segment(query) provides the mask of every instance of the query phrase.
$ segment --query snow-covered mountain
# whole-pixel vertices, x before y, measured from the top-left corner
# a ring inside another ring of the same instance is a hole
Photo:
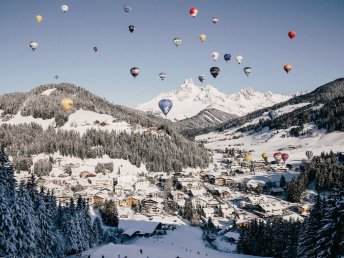
[[[267,107],[290,99],[292,96],[285,95],[268,92],[264,93],[258,92],[251,88],[243,89],[236,93],[228,95],[219,91],[210,85],[202,86],[200,87],[195,84],[192,79],[188,79],[176,89],[168,92],[163,92],[151,100],[136,107],[139,110],[158,115],[163,116],[158,106],[158,102],[163,98],[167,98],[173,100],[173,108],[166,117],[167,118],[173,121],[178,121],[187,118],[193,117],[203,110],[213,108],[234,115],[241,116],[261,108]]]

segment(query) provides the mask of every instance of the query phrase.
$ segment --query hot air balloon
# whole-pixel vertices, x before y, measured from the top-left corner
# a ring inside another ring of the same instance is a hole
[[[265,152],[263,154],[262,152],[262,157],[266,163],[267,161],[268,163],[269,154]]]
[[[165,72],[161,72],[160,74],[159,72],[159,76],[162,81],[166,78],[167,74]]]
[[[132,34],[134,32],[135,28],[135,26],[134,25],[130,25],[129,24],[128,29]]]
[[[231,55],[230,54],[226,54],[224,55],[224,59],[226,62],[230,61],[231,57]]]
[[[246,153],[244,157],[244,161],[247,162],[251,162],[252,161],[252,157],[251,153]]]
[[[198,12],[197,8],[191,8],[189,11],[190,15],[194,18],[197,16]]]
[[[178,47],[181,43],[181,39],[179,37],[175,37],[173,40],[174,44]]]
[[[130,69],[131,76],[132,75],[135,79],[136,75],[137,77],[139,73],[139,68],[138,67],[134,67]]]
[[[273,156],[277,162],[277,163],[281,163],[280,162],[282,159],[282,153],[280,152],[276,152]]]
[[[306,151],[305,153],[309,161],[310,160],[312,159],[314,154],[313,153],[312,151]]]
[[[212,19],[212,23],[215,24],[220,20],[216,17],[213,17]]]
[[[236,59],[237,63],[240,64],[242,63],[243,57],[241,56],[237,56]]]
[[[53,77],[57,80],[59,77],[60,76],[56,75]]]
[[[205,75],[199,75],[198,78],[201,83],[204,83],[202,82],[206,79]]]
[[[252,70],[252,68],[250,67],[245,67],[244,69],[244,73],[248,76],[249,76]]]
[[[284,65],[284,69],[288,74],[291,69],[292,69],[292,65],[290,64],[286,64]]]
[[[67,12],[69,8],[68,5],[63,5],[62,4],[61,9],[65,14]]]
[[[219,53],[215,51],[214,50],[211,54],[212,57],[215,62],[218,58],[219,56]]]
[[[219,74],[220,72],[220,68],[216,67],[212,67],[211,69],[210,67],[210,72],[213,77],[216,78]]]
[[[294,39],[296,36],[296,32],[294,31],[290,31],[289,30],[288,35],[290,39]]]
[[[282,155],[282,159],[284,162],[285,164],[286,160],[288,160],[289,156],[287,153],[283,153]]]
[[[274,111],[270,111],[269,110],[268,115],[272,121],[273,120],[276,118],[277,118],[278,114]]]
[[[29,45],[33,52],[34,51],[37,49],[38,45],[38,43],[34,41],[30,41]]]
[[[199,37],[199,39],[202,41],[200,42],[204,42],[206,39],[206,35],[205,34],[201,34]]]
[[[158,106],[159,104],[159,107],[164,114],[166,116],[172,108],[173,104],[171,100],[167,99],[162,99],[161,101],[160,99]]]
[[[212,67],[210,70],[210,72],[215,79],[218,75],[220,71],[221,70],[217,67]]]
[[[94,52],[97,52],[98,51],[98,47],[93,47]]]
[[[123,10],[127,13],[129,13],[132,9],[133,8],[129,5],[127,4],[123,6]]]
[[[41,15],[37,15],[35,18],[35,19],[37,23],[41,23],[43,18]]]
[[[65,111],[68,111],[72,109],[73,107],[73,100],[69,98],[64,98],[61,102],[61,104]]]

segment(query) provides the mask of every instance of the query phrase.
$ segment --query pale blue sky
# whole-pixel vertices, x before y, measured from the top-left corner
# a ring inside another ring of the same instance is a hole
[[[1,94],[16,91],[27,91],[38,85],[55,82],[54,75],[59,74],[59,82],[69,82],[81,86],[110,101],[132,107],[149,100],[162,91],[174,89],[187,78],[192,78],[200,85],[196,77],[203,72],[206,76],[206,82],[226,93],[232,93],[244,88],[251,87],[260,91],[270,91],[289,94],[305,89],[311,90],[327,82],[344,76],[344,0],[291,0],[287,1],[271,0],[200,0],[196,1],[168,0],[136,0],[126,1],[104,0],[68,0],[64,1],[30,0],[1,0],[0,7],[0,90]],[[229,53],[234,57],[241,54],[245,59],[240,67],[233,59],[227,64],[223,59],[224,53]],[[214,80],[208,70],[213,66],[218,66],[221,70],[219,76]],[[140,75],[134,80],[129,72],[132,66],[140,67]],[[176,36],[182,37],[182,45],[177,49],[171,40]],[[197,7],[199,11],[198,16],[193,19],[188,12],[191,7]],[[282,68],[285,63],[291,63],[294,69],[287,75]],[[39,42],[39,48],[34,52],[28,47],[31,40]],[[221,55],[215,64],[211,58],[211,51],[218,51]],[[251,76],[247,78],[243,72],[244,66],[250,66],[253,70]],[[289,30],[296,30],[297,36],[295,40],[290,40],[287,35]],[[125,4],[130,4],[133,8],[131,13],[125,13],[121,7]],[[61,4],[67,4],[70,8],[69,13],[63,14],[60,9]],[[159,79],[158,74],[162,71],[168,73],[164,83]],[[43,23],[37,24],[34,18],[38,14],[43,15]],[[197,37],[202,33],[207,35],[206,41],[202,44]],[[131,23],[137,27],[134,33],[129,33],[128,27]],[[220,18],[216,26],[210,22],[213,16]],[[100,49],[97,53],[92,52],[95,45]]]

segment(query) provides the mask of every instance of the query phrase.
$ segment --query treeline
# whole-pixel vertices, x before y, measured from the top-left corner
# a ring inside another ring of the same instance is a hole
[[[0,257],[61,257],[72,254],[79,253],[83,250],[99,245],[102,241],[103,234],[99,218],[92,222],[89,212],[89,205],[80,197],[75,204],[72,198],[68,206],[57,206],[56,199],[52,194],[37,191],[34,176],[26,184],[22,181],[17,188],[14,176],[14,170],[3,150],[0,150]]]
[[[344,155],[341,153],[336,154],[332,152],[327,154],[323,153],[319,156],[315,156],[309,163],[305,163],[301,168],[301,172],[299,176],[291,181],[287,184],[287,197],[288,201],[295,202],[300,202],[302,194],[306,189],[309,184],[315,181],[316,190],[320,191],[325,190],[329,190],[333,188],[344,188]]]
[[[39,125],[32,123],[30,124],[10,125],[4,124],[0,126],[0,145],[6,148],[8,152],[14,159],[16,168],[22,170],[26,170],[31,163],[30,160],[31,155],[41,153],[52,154],[58,151],[62,156],[74,156],[82,159],[101,157],[106,154],[111,158],[129,160],[133,165],[140,166],[143,162],[149,171],[180,171],[185,167],[206,167],[209,163],[210,158],[208,153],[202,146],[188,141],[181,136],[170,132],[171,135],[159,136],[149,134],[147,135],[134,133],[130,134],[123,132],[120,133],[94,130],[89,130],[81,136],[78,132],[74,131],[56,130],[52,126],[45,130]]]
[[[293,257],[304,258],[338,258],[344,256],[344,191],[333,190],[330,195],[325,198],[319,197],[308,218],[302,223],[298,221],[284,221],[279,219],[266,222],[254,220],[246,227],[241,230],[238,246],[238,252],[251,255],[295,258]]]

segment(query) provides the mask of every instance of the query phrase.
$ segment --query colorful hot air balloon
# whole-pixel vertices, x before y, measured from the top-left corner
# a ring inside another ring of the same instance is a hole
[[[72,109],[73,107],[73,100],[69,98],[64,98],[61,102],[61,104],[65,111],[68,111]]]
[[[172,108],[173,104],[171,100],[167,99],[164,99],[160,100],[158,105],[159,105],[160,110],[164,113],[165,116],[169,113]]]
[[[217,67],[212,67],[210,70],[210,72],[215,79],[218,75],[220,71],[221,70]]]
[[[203,82],[206,78],[206,76],[202,74],[203,75],[199,75],[198,78],[201,83],[203,83]]]
[[[59,77],[60,76],[56,75],[53,77],[57,80]]]
[[[288,35],[290,39],[294,39],[296,36],[296,32],[294,31],[290,31],[289,30]]]
[[[237,63],[240,64],[242,63],[243,57],[241,56],[237,56],[236,59]]]
[[[218,58],[219,56],[219,53],[215,51],[214,50],[211,54],[212,57],[215,62]]]
[[[289,156],[287,153],[283,153],[282,155],[282,159],[284,162],[285,164],[286,160],[288,160]]]
[[[220,20],[216,17],[213,17],[212,19],[212,23],[215,24]]]
[[[290,64],[286,64],[284,65],[284,69],[288,74],[291,69],[292,69],[292,65]]]
[[[206,40],[206,35],[205,34],[201,34],[199,37],[200,41],[203,42]]]
[[[246,153],[244,157],[244,161],[247,162],[251,162],[252,161],[252,157],[251,153]]]
[[[194,8],[194,7],[189,10],[190,15],[194,18],[197,16],[198,12],[197,8]]]
[[[305,153],[309,161],[310,160],[312,159],[314,155],[312,151],[306,151]]]
[[[134,25],[130,25],[129,24],[128,29],[132,34],[134,32],[135,28],[135,26]]]
[[[173,40],[174,43],[178,48],[181,43],[181,39],[179,37],[175,37]]]
[[[229,62],[231,58],[231,55],[229,54],[225,54],[224,56],[224,60],[227,62]]]
[[[41,15],[37,15],[36,17],[35,15],[35,19],[37,23],[41,23],[43,18]]]
[[[165,72],[161,72],[160,74],[159,72],[159,76],[162,81],[166,78],[167,74]]]
[[[66,13],[69,9],[68,5],[63,5],[62,4],[61,9],[63,12],[64,13]]]
[[[268,115],[272,121],[273,120],[276,118],[277,118],[278,114],[274,111],[270,111],[269,110]]]
[[[123,10],[127,13],[129,13],[132,9],[133,8],[129,5],[127,4],[123,6]]]
[[[265,152],[263,154],[262,152],[262,157],[266,163],[267,161],[268,163],[269,154]]]
[[[280,152],[276,152],[273,156],[278,164],[279,162],[280,164],[280,162],[282,159],[282,153]]]
[[[244,72],[248,77],[252,71],[252,68],[250,67],[245,67],[244,70]]]
[[[98,47],[93,47],[94,52],[97,52],[98,51]]]
[[[34,51],[38,48],[38,43],[34,41],[30,41],[29,45],[33,52]]]
[[[138,77],[139,72],[139,68],[138,67],[134,67],[130,69],[130,72],[133,77],[136,78],[137,75]]]

